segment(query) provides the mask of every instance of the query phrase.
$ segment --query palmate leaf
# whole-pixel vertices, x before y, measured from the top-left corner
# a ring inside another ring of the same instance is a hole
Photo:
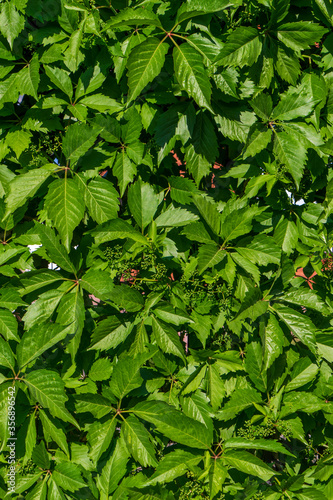
[[[62,241],[69,253],[74,229],[78,226],[82,219],[84,214],[84,204],[77,185],[74,179],[69,179],[66,177],[63,179],[59,179],[54,181],[50,184],[48,192],[45,198],[45,208],[49,217],[53,222],[59,233]]]
[[[237,66],[242,67],[246,65],[250,66],[256,62],[260,54],[262,45],[257,29],[250,27],[240,27],[230,34],[222,50],[218,55],[214,61],[220,65],[227,66]]]
[[[211,98],[211,85],[207,73],[204,68],[201,55],[191,46],[184,43],[184,44],[176,46],[173,51],[174,66],[176,78],[183,89],[187,92],[189,96],[193,98],[198,105],[212,111],[210,102]]]
[[[132,410],[136,416],[155,425],[159,431],[170,439],[179,443],[193,448],[206,449],[210,447],[213,437],[211,432],[205,425],[186,416],[182,413],[171,406],[161,401],[155,401],[151,400],[138,403]]]
[[[65,403],[68,398],[65,392],[64,383],[57,372],[44,369],[39,369],[31,372],[24,377],[24,382],[28,387],[34,399],[44,407],[49,409],[52,415],[72,424],[79,429],[79,426],[74,418],[65,407]]]
[[[165,56],[169,49],[169,45],[167,43],[163,43],[157,37],[150,37],[134,48],[129,56],[127,65],[128,69],[128,85],[129,87],[128,102],[135,100],[146,86],[157,76],[158,76],[164,64]]]

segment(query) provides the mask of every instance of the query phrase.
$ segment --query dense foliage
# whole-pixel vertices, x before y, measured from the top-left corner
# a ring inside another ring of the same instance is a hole
[[[331,249],[333,245],[333,174],[330,156],[333,152],[333,5],[330,0],[4,0],[0,6],[0,195],[1,229],[0,274],[0,394],[1,496],[30,500],[107,499],[326,500],[333,499],[333,375],[333,309]],[[8,437],[16,435],[16,491],[8,494]]]

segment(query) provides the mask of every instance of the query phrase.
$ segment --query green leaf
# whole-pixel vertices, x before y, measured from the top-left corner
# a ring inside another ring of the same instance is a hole
[[[271,141],[272,135],[272,130],[268,129],[264,126],[260,124],[255,124],[250,131],[250,134],[246,143],[245,148],[246,148],[243,154],[243,158],[245,159],[252,156],[253,157],[259,153],[269,145]]]
[[[250,240],[245,246],[247,247],[237,246],[237,252],[255,264],[261,265],[265,266],[272,263],[275,264],[280,264],[281,256],[281,251],[280,249],[272,237],[265,235],[258,235]]]
[[[82,43],[82,39],[85,26],[85,19],[79,24],[79,29],[72,33],[70,37],[68,47],[64,53],[64,62],[67,67],[72,73],[76,72],[80,64],[84,59],[84,57],[80,50],[81,45]]]
[[[166,211],[162,213],[157,217],[155,221],[157,227],[172,227],[183,226],[191,223],[194,221],[198,220],[198,216],[187,210],[180,207],[176,208],[171,204]]]
[[[146,9],[142,10],[141,9],[125,8],[127,9],[122,9],[120,13],[119,13],[108,21],[105,28],[106,29],[119,27],[136,26],[144,25],[144,24],[156,26],[161,26],[161,23],[157,15],[150,11]]]
[[[9,193],[6,202],[7,208],[5,217],[14,212],[18,208],[22,206],[27,200],[35,195],[37,191],[57,167],[53,164],[48,164],[40,168],[31,170],[26,173],[15,176],[9,184]]]
[[[52,182],[49,187],[48,192],[45,198],[45,206],[48,216],[53,222],[59,233],[62,241],[68,252],[70,251],[73,234],[74,229],[78,226],[82,219],[84,214],[84,204],[77,185],[74,179],[69,179],[66,177],[63,179],[59,179]]]
[[[301,69],[299,61],[297,55],[293,52],[289,50],[284,50],[280,45],[277,49],[276,65],[276,69],[280,77],[287,82],[293,85],[296,85],[296,82]]]
[[[210,499],[213,499],[221,490],[224,482],[228,475],[228,469],[221,464],[221,460],[215,459],[210,463],[209,474],[209,481]]]
[[[312,363],[309,358],[301,358],[294,366],[291,375],[291,379],[285,387],[285,392],[289,392],[305,385],[312,381],[316,377],[319,368],[316,364]]]
[[[225,394],[225,385],[220,375],[217,362],[213,364],[209,363],[207,367],[206,377],[207,383],[207,394],[209,397],[211,405],[214,411],[218,410],[221,404],[223,398]]]
[[[169,353],[181,358],[183,360],[185,360],[184,349],[182,346],[177,333],[171,326],[164,322],[156,319],[155,317],[152,317],[152,324],[154,336],[157,344],[163,352]]]
[[[90,457],[92,461],[93,461],[95,465],[105,450],[109,447],[114,434],[116,425],[116,421],[115,416],[111,417],[113,418],[105,417],[102,421],[96,420],[89,426],[87,438],[90,445]]]
[[[151,441],[151,436],[142,423],[134,416],[129,416],[122,425],[123,437],[127,447],[134,459],[144,467],[150,466],[157,467],[157,462],[154,447]]]
[[[76,421],[65,407],[65,403],[68,399],[64,388],[64,383],[60,377],[59,374],[53,371],[44,369],[40,369],[31,372],[24,377],[24,382],[28,387],[36,401],[40,403],[44,407],[48,408],[53,415],[67,422],[70,422],[78,428],[79,427]]]
[[[73,93],[73,89],[72,82],[67,72],[59,68],[53,68],[50,66],[44,66],[45,72],[53,84],[69,97],[71,100]]]
[[[30,363],[58,342],[64,339],[67,333],[63,326],[52,323],[46,323],[34,327],[25,332],[17,348],[17,357],[19,368],[21,369],[26,365]]]
[[[43,441],[36,445],[35,447],[32,454],[32,460],[34,461],[36,465],[43,469],[49,469],[50,467],[50,457],[45,447],[45,445]]]
[[[111,362],[108,358],[98,358],[94,363],[91,368],[89,372],[89,377],[94,381],[98,381],[107,380],[110,378],[113,368]]]
[[[169,45],[167,43],[163,43],[157,37],[150,37],[134,48],[130,54],[127,65],[128,69],[128,88],[129,86],[128,102],[135,100],[140,94],[144,88],[158,76],[165,62],[165,56],[169,49]]]
[[[282,219],[278,224],[275,229],[274,238],[277,243],[288,256],[291,253],[295,247],[298,240],[298,231],[296,226],[294,222],[286,219]]]
[[[300,143],[294,135],[283,132],[277,132],[274,137],[274,151],[280,163],[284,165],[293,178],[298,189],[302,178],[307,157],[306,150]]]
[[[194,195],[193,198],[194,203],[199,211],[201,215],[204,220],[215,234],[219,235],[221,231],[221,216],[218,211],[215,203],[210,199],[203,196],[198,195]]]
[[[209,449],[213,438],[212,434],[205,425],[190,418],[162,401],[151,401],[143,401],[137,404],[132,410],[136,416],[155,425],[158,431],[172,440],[193,448],[204,449]]]
[[[222,221],[221,235],[226,241],[233,240],[242,235],[247,234],[251,230],[252,226],[252,221],[254,217],[258,214],[258,209],[255,205],[251,207],[245,207],[238,210],[232,211],[225,216],[223,222]]]
[[[71,462],[59,462],[56,466],[52,473],[52,477],[56,484],[66,490],[73,492],[78,490],[87,486],[85,482],[83,481],[79,467],[75,464]]]
[[[17,321],[14,315],[9,311],[4,309],[0,309],[0,331],[7,341],[10,340],[14,340],[18,342],[21,340],[17,333],[18,327]]]
[[[128,202],[130,210],[136,222],[139,226],[142,232],[148,224],[152,221],[160,201],[151,185],[143,182],[139,178],[135,183],[131,185],[128,191]]]
[[[268,322],[265,328],[263,346],[263,370],[267,371],[273,363],[283,351],[284,339],[284,335],[282,330],[277,320],[273,314],[270,314]]]
[[[10,369],[14,372],[15,365],[15,361],[13,353],[8,343],[1,337],[0,338],[0,365],[6,367]]]
[[[39,409],[39,417],[41,421],[43,427],[43,431],[46,441],[52,441],[56,442],[61,449],[65,452],[68,457],[69,455],[69,451],[65,433],[63,429],[62,429],[57,421],[45,410]]]
[[[243,27],[236,28],[229,36],[222,50],[218,55],[215,60],[218,64],[225,66],[237,66],[242,67],[246,65],[252,66],[256,62],[261,52],[262,43],[259,38],[259,34],[257,29],[250,27]]]
[[[80,280],[81,286],[96,297],[105,300],[110,300],[110,295],[114,287],[113,281],[110,276],[106,271],[96,270],[91,269],[86,273],[84,274]]]
[[[296,337],[302,342],[314,353],[316,353],[316,343],[315,338],[316,328],[310,319],[306,316],[290,308],[280,304],[275,303],[273,309],[277,313],[280,318]]]
[[[278,442],[270,439],[257,439],[251,440],[241,437],[231,438],[226,440],[224,444],[225,450],[230,448],[235,449],[245,449],[264,450],[278,453],[282,453],[290,456],[294,455],[291,453]]]
[[[128,184],[132,182],[137,172],[137,169],[135,165],[130,159],[126,153],[125,148],[122,148],[121,152],[117,154],[116,160],[113,167],[113,173],[117,178],[119,184],[120,192],[120,196],[123,196],[125,191]]]
[[[111,113],[119,112],[123,109],[123,105],[118,102],[114,99],[109,97],[102,94],[95,94],[88,96],[83,97],[85,98],[80,99],[79,104],[98,111],[103,112],[108,111]]]
[[[329,315],[330,309],[318,295],[314,291],[309,288],[298,288],[296,289],[291,289],[279,297],[275,297],[280,301],[298,305],[318,311],[324,315]]]
[[[128,323],[123,323],[117,318],[111,316],[100,322],[94,331],[91,338],[91,345],[88,350],[96,349],[106,350],[114,348],[126,340],[132,329],[132,324],[127,322]]]
[[[9,44],[11,49],[13,49],[13,42],[18,36],[24,28],[25,22],[24,18],[17,10],[15,6],[14,2],[7,2],[2,4],[0,16],[0,30],[2,34],[7,40]]]
[[[99,132],[99,128],[93,128],[87,125],[80,123],[76,123],[69,126],[63,139],[62,148],[63,146],[63,152],[67,159],[71,161],[71,165],[75,164],[81,156],[82,156],[86,153],[95,142],[97,136]]]
[[[308,89],[306,86],[295,87],[289,87],[288,91],[281,95],[281,99],[277,106],[274,109],[271,115],[270,119],[275,121],[276,120],[283,121],[288,120],[292,120],[296,118],[309,116],[308,115],[312,112],[315,105],[318,101],[310,94]]]
[[[228,7],[238,5],[239,3],[238,1],[220,0],[211,0],[210,2],[204,3],[199,0],[191,0],[181,5],[181,6],[178,10],[176,20],[178,24],[185,20],[190,19],[194,17],[204,15],[204,14],[217,12],[221,10],[227,9]]]
[[[73,336],[65,349],[71,354],[73,361],[79,346],[85,318],[85,308],[83,298],[77,286],[75,289],[69,293],[66,294],[62,299],[58,309],[57,322],[64,326],[67,333],[68,334]]]
[[[19,74],[19,80],[20,92],[33,96],[37,101],[38,97],[38,90],[40,79],[39,70],[40,66],[37,53],[35,53],[32,58],[28,66],[22,69]]]
[[[130,225],[129,223],[122,219],[115,219],[98,226],[89,233],[95,238],[96,245],[99,245],[103,243],[117,239],[124,239],[128,238],[135,241],[139,242],[145,245],[149,245],[147,239]]]
[[[76,413],[82,413],[89,412],[96,418],[94,419],[99,419],[110,413],[111,409],[110,400],[105,398],[98,394],[92,394],[88,393],[86,394],[80,394],[76,396]],[[90,378],[90,372],[89,375]]]
[[[109,294],[109,298],[118,305],[125,308],[128,312],[134,312],[138,311],[142,309],[144,304],[144,300],[141,293],[127,285],[121,284],[123,285],[115,285]]]
[[[110,494],[112,494],[117,487],[118,484],[125,474],[127,470],[126,465],[129,457],[126,448],[122,439],[118,439],[115,448],[109,458],[102,470],[102,472],[98,479],[98,483],[100,487],[101,493],[101,500],[108,500]]]
[[[297,22],[287,23],[279,26],[277,33],[278,39],[288,47],[293,50],[298,51],[308,49],[313,45],[319,40],[327,33],[327,29],[319,25],[319,24],[308,21]]]
[[[165,455],[159,463],[153,475],[143,483],[142,487],[170,482],[179,477],[184,475],[193,466],[197,465],[202,460],[202,456],[198,453],[186,451],[179,449]]]
[[[21,292],[21,295],[26,295],[34,291],[53,284],[59,281],[63,281],[65,278],[57,271],[38,270],[30,272],[26,275],[21,278],[21,282],[24,288]]]
[[[218,412],[218,418],[224,421],[234,418],[237,414],[246,409],[250,407],[255,403],[259,403],[261,401],[261,397],[257,391],[251,388],[245,389],[238,389],[233,392],[229,401],[224,405],[223,409]]]
[[[128,356],[118,361],[114,368],[110,384],[110,388],[113,394],[120,400],[133,390],[141,386],[143,379],[140,374],[140,367],[151,357],[151,353],[143,353],[133,358]]]
[[[206,108],[212,112],[210,101],[211,99],[211,85],[207,74],[203,65],[202,58],[194,48],[189,45],[184,43],[184,44],[176,46],[173,51],[174,67],[176,77],[181,87],[194,99],[198,106]]]
[[[50,259],[63,269],[73,274],[76,274],[76,270],[74,265],[71,261],[69,256],[64,246],[60,244],[59,240],[52,229],[43,224],[38,224],[37,229],[37,233],[39,234],[42,245],[46,247]]]
[[[199,248],[198,257],[198,270],[199,274],[203,274],[204,271],[215,266],[221,262],[226,258],[227,254],[225,250],[220,248],[218,245],[212,244],[206,244],[208,245],[203,245]]]
[[[253,475],[267,482],[275,473],[272,469],[261,460],[250,453],[245,451],[241,451],[227,450],[223,456],[223,463],[237,469],[238,470],[247,474]]]
[[[249,377],[259,391],[263,392],[267,392],[267,372],[263,370],[262,362],[263,363],[262,347],[260,343],[256,341],[251,341],[253,342],[248,343],[246,351],[246,357],[245,364]]]

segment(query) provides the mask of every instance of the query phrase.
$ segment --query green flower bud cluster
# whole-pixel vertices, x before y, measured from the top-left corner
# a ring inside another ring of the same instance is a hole
[[[237,432],[237,436],[245,438],[251,440],[258,438],[268,438],[274,436],[276,432],[276,428],[274,427],[273,423],[270,419],[267,424],[259,425],[253,425],[250,420],[247,420],[244,425]]]

